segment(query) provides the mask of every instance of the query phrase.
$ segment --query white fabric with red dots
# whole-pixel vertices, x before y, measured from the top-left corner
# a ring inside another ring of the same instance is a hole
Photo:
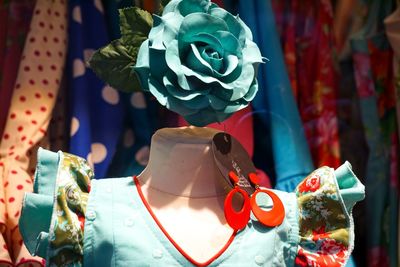
[[[48,147],[46,134],[62,76],[65,60],[67,37],[67,0],[37,0],[29,32],[26,41],[20,65],[6,125],[0,144],[0,232],[0,266],[40,266],[45,265],[41,258],[31,256],[23,244],[18,227],[18,223],[24,192],[29,192],[33,190],[32,180],[36,158],[35,156],[38,145]]]

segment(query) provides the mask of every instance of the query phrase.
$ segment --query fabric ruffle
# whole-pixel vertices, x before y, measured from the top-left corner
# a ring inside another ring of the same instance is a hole
[[[22,213],[20,220],[21,233],[25,242],[26,246],[32,255],[37,255],[46,259],[48,265],[63,266],[66,264],[69,266],[81,266],[83,257],[83,232],[84,218],[90,187],[90,181],[93,177],[93,173],[91,169],[84,159],[62,152],[55,153],[43,149],[39,149],[38,154],[38,163],[35,175],[34,188],[34,193],[26,193],[23,204]]]
[[[334,267],[345,266],[353,249],[354,243],[354,228],[352,216],[352,209],[356,202],[364,199],[364,187],[354,174],[349,163],[347,162],[335,170],[328,167],[322,167],[313,172],[300,183],[296,189],[296,193],[299,210],[299,228],[300,240],[298,252],[295,262],[297,266]]]

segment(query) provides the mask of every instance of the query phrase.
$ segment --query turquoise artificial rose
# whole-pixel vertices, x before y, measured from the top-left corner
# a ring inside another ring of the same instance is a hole
[[[259,49],[252,39],[251,31],[238,16],[234,16],[225,10],[206,0],[172,0],[164,9],[162,16],[153,15],[154,23],[147,40],[141,44],[137,59],[135,69],[143,89],[151,92],[163,106],[181,115],[191,124],[197,126],[204,126],[210,123],[223,121],[237,111],[246,107],[255,96],[258,89],[256,77],[258,64],[264,62]]]

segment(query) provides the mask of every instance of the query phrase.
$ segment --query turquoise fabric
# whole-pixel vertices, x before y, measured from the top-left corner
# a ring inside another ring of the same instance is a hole
[[[159,228],[142,201],[137,188],[132,177],[106,179],[92,180],[90,193],[85,215],[83,247],[84,256],[83,261],[83,266],[195,266],[179,252]],[[295,193],[289,193],[275,190],[285,206],[285,219],[280,226],[273,228],[262,227],[257,221],[250,220],[246,228],[238,233],[228,248],[208,266],[293,266],[300,244],[298,204]],[[62,152],[54,153],[40,151],[38,159],[38,168],[35,183],[40,182],[34,193],[27,193],[24,203],[20,224],[22,236],[30,252],[45,257],[49,252],[47,236],[52,235],[49,223],[56,215],[51,212],[55,194],[54,185],[59,179],[56,174],[62,163]],[[339,200],[343,207],[347,207],[348,220],[352,223],[351,210],[355,203],[363,198],[364,188],[351,171],[351,166],[346,163],[335,172],[339,191],[342,198]],[[350,222],[350,239],[351,249],[354,239],[353,226]],[[48,172],[40,172],[39,168],[46,168]]]
[[[270,0],[255,0],[253,1],[238,1],[240,16],[249,26],[253,33],[255,42],[259,45],[262,55],[269,59],[269,62],[260,66],[258,78],[259,84],[259,91],[252,103],[254,108],[255,116],[259,117],[260,121],[269,132],[271,143],[272,154],[274,163],[273,170],[276,175],[276,188],[290,193],[300,181],[314,169],[313,164],[296,103],[294,99],[281,48],[273,12]],[[260,156],[265,160],[265,152]],[[267,172],[272,177],[271,172]],[[235,2],[231,0],[229,2]]]
[[[38,158],[40,158],[37,165],[34,182],[34,189],[33,193],[26,193],[24,198],[21,216],[20,219],[20,231],[25,240],[25,244],[29,252],[33,255],[38,255],[42,256],[46,255],[48,244],[49,243],[48,236],[50,225],[50,221],[53,211],[54,194],[59,160],[59,154],[39,148],[38,153]]]

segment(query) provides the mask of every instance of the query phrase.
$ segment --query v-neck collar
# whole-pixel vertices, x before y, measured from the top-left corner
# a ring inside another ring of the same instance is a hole
[[[152,210],[150,206],[144,196],[137,176],[132,176],[135,184],[136,190],[134,190],[135,203],[139,203],[141,205],[137,205],[141,213],[143,218],[153,233],[157,238],[164,246],[178,261],[186,266],[188,261],[192,264],[199,267],[209,266],[212,262],[217,265],[222,262],[232,254],[234,249],[238,246],[242,237],[244,231],[234,231],[233,233],[225,245],[211,258],[205,262],[199,262],[195,260],[182,249],[169,234],[160,222]]]

